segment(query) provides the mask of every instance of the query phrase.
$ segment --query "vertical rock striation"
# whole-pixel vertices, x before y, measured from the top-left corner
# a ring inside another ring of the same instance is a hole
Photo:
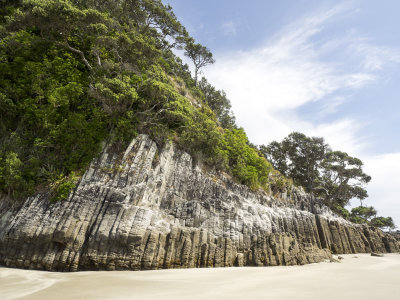
[[[52,204],[42,195],[29,198],[20,207],[11,207],[0,199],[0,264],[12,267],[65,271],[90,270],[134,270],[172,268],[293,265],[317,262],[330,257],[331,253],[384,252],[399,252],[399,243],[391,236],[371,227],[352,224],[336,216],[328,209],[300,190],[293,188],[290,195],[282,194],[273,196],[260,192],[254,193],[226,177],[201,170],[188,154],[179,150],[171,143],[158,150],[156,144],[144,134],[132,141],[123,155],[111,154],[106,148],[99,158],[93,162],[67,200]]]

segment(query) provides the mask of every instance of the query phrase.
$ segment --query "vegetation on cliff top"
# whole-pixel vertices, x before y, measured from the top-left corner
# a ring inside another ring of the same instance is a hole
[[[74,186],[74,182],[98,152],[103,141],[111,141],[116,149],[122,149],[137,133],[147,133],[160,144],[172,139],[185,150],[206,163],[231,174],[239,181],[253,188],[267,188],[271,165],[255,148],[249,145],[245,132],[236,126],[229,102],[224,92],[216,90],[204,78],[197,84],[197,77],[192,78],[188,68],[170,49],[175,48],[184,49],[196,65],[196,70],[214,61],[207,48],[196,43],[176,18],[171,8],[160,1],[140,0],[107,1],[85,0],[25,0],[1,2],[0,14],[0,189],[11,198],[23,198],[40,190],[51,191],[52,200],[63,199]]]
[[[224,92],[216,89],[204,78],[198,79],[199,69],[215,61],[209,50],[195,41],[177,19],[169,5],[165,5],[159,0],[24,0],[19,1],[1,1],[0,6],[0,190],[11,199],[23,198],[39,191],[50,191],[52,201],[65,199],[88,164],[99,152],[103,141],[111,142],[116,150],[121,150],[138,133],[147,133],[160,145],[171,139],[194,157],[215,168],[229,173],[240,182],[254,189],[284,190],[291,182],[282,175],[292,178],[296,184],[304,186],[307,191],[325,199],[326,203],[338,212],[346,215],[344,205],[353,197],[364,198],[368,195],[362,185],[371,179],[362,172],[362,162],[339,151],[332,152],[322,139],[306,137],[296,132],[281,143],[274,142],[259,149],[250,144],[243,129],[237,127],[230,103]],[[193,79],[188,68],[173,52],[173,48],[182,50],[192,60],[195,70]],[[383,220],[363,218],[372,224],[381,224]],[[280,173],[274,169],[264,156],[268,158]],[[306,146],[298,153],[299,145]]]

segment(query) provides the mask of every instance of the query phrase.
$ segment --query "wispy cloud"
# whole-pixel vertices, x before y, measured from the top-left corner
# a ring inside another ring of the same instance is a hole
[[[232,36],[236,35],[236,32],[238,24],[237,22],[230,20],[232,21],[227,21],[222,23],[221,26],[222,33],[227,36]]]
[[[330,98],[330,101],[325,101],[323,104],[319,113],[319,117],[322,118],[326,117],[328,115],[335,113],[338,109],[347,99],[347,97],[343,96],[338,96]]]
[[[247,52],[241,52],[217,54],[217,63],[207,68],[205,73],[216,86],[225,90],[232,102],[239,124],[245,127],[251,140],[256,143],[266,143],[276,138],[281,138],[292,131],[307,131],[311,134],[323,133],[321,128],[328,128],[327,142],[343,138],[343,142],[338,144],[347,151],[355,149],[361,150],[358,138],[350,139],[348,134],[358,137],[361,125],[359,120],[337,119],[326,124],[322,123],[316,124],[305,118],[296,111],[306,104],[316,102],[321,106],[320,119],[336,111],[349,99],[348,95],[378,80],[379,75],[376,71],[389,62],[400,62],[397,52],[391,49],[365,42],[365,38],[358,37],[350,29],[348,35],[330,40],[319,40],[318,38],[328,26],[350,12],[349,4],[343,4],[315,15],[303,18],[290,24],[262,46]],[[338,61],[323,59],[327,51],[337,51],[342,48],[342,53],[358,52],[347,61]],[[343,124],[349,124],[349,122],[360,125],[343,128]],[[260,128],[260,122],[265,125]]]
[[[322,60],[318,51],[321,47],[313,42],[313,38],[324,29],[324,26],[348,8],[342,5],[312,17],[304,18],[290,25],[263,46],[251,51],[245,52],[217,55],[217,64],[206,69],[206,74],[217,87],[225,89],[232,102],[233,108],[237,116],[239,124],[245,127],[252,141],[259,144],[268,142],[272,139],[280,138],[295,130],[307,132],[311,134],[328,133],[327,140],[336,140],[338,136],[345,137],[343,143],[338,142],[343,148],[344,142],[350,150],[360,148],[351,138],[347,138],[349,132],[356,135],[355,126],[344,128],[343,124],[349,124],[349,120],[337,120],[333,123],[316,125],[300,116],[295,110],[306,104],[312,102],[323,101],[336,92],[359,89],[375,80],[375,75],[362,69],[344,71],[331,62]],[[322,114],[327,114],[329,110],[324,110]],[[336,108],[340,105],[336,101]]]
[[[340,106],[350,100],[353,93],[379,80],[381,71],[390,63],[400,63],[400,55],[396,49],[375,45],[361,36],[357,38],[357,32],[350,30],[342,37],[335,37],[328,41],[323,34],[325,29],[344,16],[352,12],[347,3],[299,20],[286,27],[273,38],[266,41],[263,46],[246,52],[224,53],[216,55],[217,63],[207,68],[205,72],[207,76],[214,85],[225,90],[230,99],[239,124],[245,128],[251,141],[257,144],[265,144],[275,139],[281,139],[292,131],[300,131],[309,135],[324,136],[327,142],[335,149],[339,149],[361,158],[365,157],[368,168],[375,180],[371,185],[370,195],[379,199],[380,205],[377,200],[375,205],[385,213],[393,203],[388,199],[400,193],[400,187],[395,187],[395,192],[388,188],[387,174],[392,172],[394,166],[387,162],[394,157],[400,164],[400,153],[385,156],[373,157],[365,155],[369,140],[362,136],[363,123],[353,117],[341,116],[324,121],[327,116],[340,110]],[[311,103],[319,104],[321,109],[317,123],[314,118],[308,118],[299,112],[299,108]],[[326,53],[339,51],[342,56],[339,62]],[[375,168],[381,163],[385,171],[377,172]],[[400,212],[397,216],[400,222]]]
[[[367,41],[360,41],[359,43],[355,43],[352,47],[357,54],[364,58],[362,62],[364,68],[369,71],[373,71],[382,70],[387,64],[392,63],[400,63],[400,49],[397,49],[386,47],[374,45]]]

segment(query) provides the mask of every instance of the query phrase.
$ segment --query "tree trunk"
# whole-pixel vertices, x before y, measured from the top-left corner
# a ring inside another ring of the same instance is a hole
[[[194,75],[195,79],[194,77],[195,81],[195,86],[197,86],[198,76],[198,72],[199,68],[197,67],[195,67],[195,77]]]

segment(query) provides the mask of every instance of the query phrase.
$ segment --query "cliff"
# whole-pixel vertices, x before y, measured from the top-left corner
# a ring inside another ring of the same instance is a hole
[[[176,268],[237,266],[291,265],[317,262],[331,257],[331,253],[386,252],[399,251],[399,243],[391,236],[375,228],[352,224],[334,214],[327,208],[300,190],[295,188],[288,193],[271,196],[263,192],[254,192],[226,177],[204,170],[186,153],[177,149],[173,144],[168,144],[162,149],[158,149],[155,143],[146,136],[141,135],[132,142],[123,155],[112,154],[106,147],[98,159],[93,162],[67,200],[54,203],[49,202],[45,194],[27,199],[22,205],[12,207],[0,199],[0,264],[13,267],[65,271],[90,270],[134,270]]]

